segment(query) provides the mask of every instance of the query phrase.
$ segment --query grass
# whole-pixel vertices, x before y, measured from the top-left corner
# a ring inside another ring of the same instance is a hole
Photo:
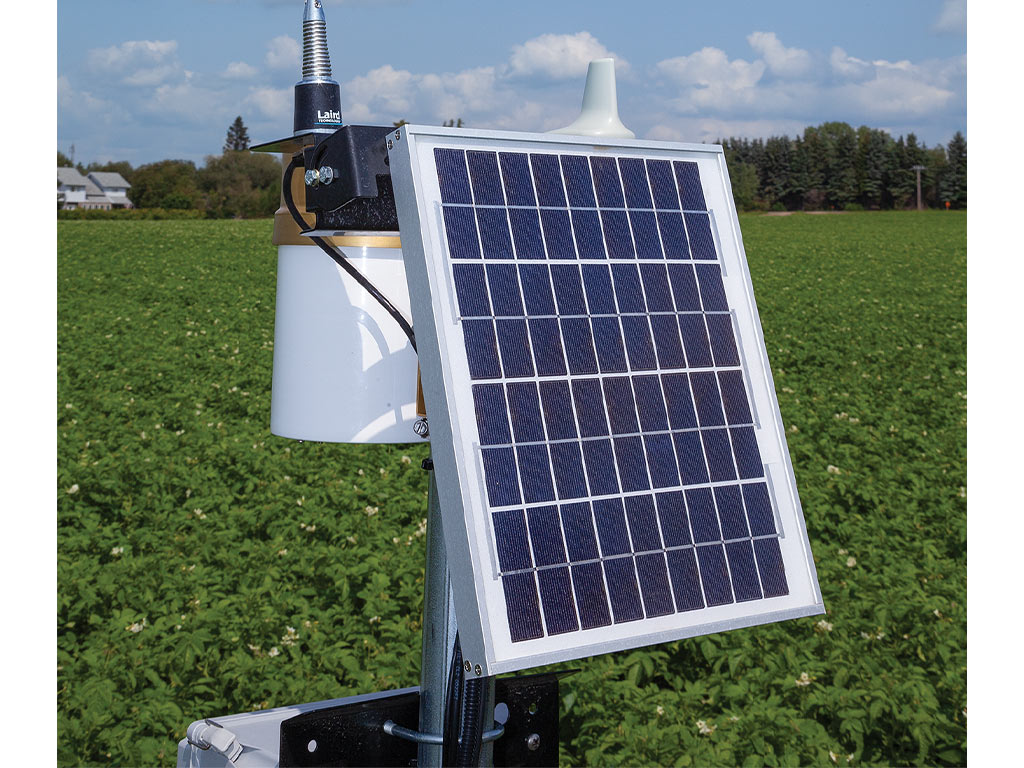
[[[58,224],[58,758],[60,765],[170,765],[187,723],[197,718],[417,684],[427,477],[419,468],[427,446],[303,445],[269,435],[275,264],[269,221],[66,222]],[[963,764],[966,758],[966,218],[962,213],[926,212],[741,218],[744,240],[828,615],[579,661],[580,672],[562,683],[562,763],[638,765]]]

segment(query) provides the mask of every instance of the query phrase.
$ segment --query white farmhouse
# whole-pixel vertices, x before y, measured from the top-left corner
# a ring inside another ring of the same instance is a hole
[[[127,192],[131,185],[117,172],[89,172],[88,177],[102,192],[109,200],[114,207],[132,208],[132,203],[127,196]]]
[[[81,175],[77,169],[70,167],[57,167],[57,202],[63,202],[63,209],[72,210],[77,208],[107,210],[114,208],[131,208],[132,204],[126,193],[131,186],[119,173],[103,172],[92,172],[86,177]]]

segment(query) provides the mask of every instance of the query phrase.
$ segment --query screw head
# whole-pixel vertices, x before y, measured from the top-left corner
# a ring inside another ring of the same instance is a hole
[[[540,736],[536,733],[531,733],[526,739],[526,743],[528,750],[533,751],[539,750],[540,742]]]
[[[319,183],[319,172],[315,169],[306,169],[304,177],[305,185],[307,186],[316,187]]]
[[[467,660],[464,665],[465,671],[467,672],[471,671],[472,667],[472,666],[471,662]]]
[[[413,432],[422,438],[429,437],[429,425],[426,419],[420,418],[413,425]],[[468,662],[467,663],[467,670],[469,669]]]
[[[401,139],[401,133],[400,131],[396,131],[395,134],[395,139],[396,141]]]
[[[318,170],[319,179],[321,183],[326,185],[331,183],[334,180],[335,176],[333,168],[325,166]]]
[[[482,674],[482,669],[481,665],[477,664],[474,670],[476,675],[479,676]]]
[[[390,151],[393,147],[393,143],[392,140],[389,139],[387,143],[387,146]]]

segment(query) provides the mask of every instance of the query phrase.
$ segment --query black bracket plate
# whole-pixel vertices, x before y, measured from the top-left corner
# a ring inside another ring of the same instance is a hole
[[[279,762],[281,768],[298,768],[356,766],[416,766],[417,746],[414,742],[385,734],[383,726],[387,719],[414,730],[418,725],[419,692],[408,692],[364,702],[308,712],[281,722]],[[559,706],[558,681],[565,672],[500,678],[495,681],[495,704],[506,704],[508,715],[504,734],[494,742],[494,766],[557,767],[559,752],[558,716]]]

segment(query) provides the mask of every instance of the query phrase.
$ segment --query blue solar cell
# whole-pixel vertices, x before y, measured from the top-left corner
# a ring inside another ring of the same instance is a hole
[[[541,414],[539,397],[536,382],[515,382],[507,384],[507,393],[509,410],[513,432],[516,442],[536,442],[544,440],[544,432]]]
[[[601,550],[601,557],[607,557],[624,554],[630,552],[630,544],[623,507],[622,499],[615,499],[595,500],[593,504],[594,518]]]
[[[762,483],[743,484],[743,496],[751,532],[753,536],[773,535],[777,533],[773,511],[767,485]]]
[[[609,434],[608,424],[605,417],[604,399],[599,379],[576,379],[571,382],[578,424],[582,437],[589,437],[604,436]]]
[[[632,551],[636,553],[663,549],[659,532],[653,497],[648,495],[630,496],[625,498],[625,508],[632,545]]]
[[[631,370],[636,371],[656,370],[658,364],[652,339],[650,325],[646,316],[632,315],[634,316],[622,316],[621,321],[626,351]]]
[[[497,378],[501,376],[501,371],[493,320],[473,320],[467,319],[462,323],[469,370],[471,379],[480,379]]]
[[[668,272],[674,298],[676,310],[680,312],[701,311],[702,309],[694,272],[692,266],[688,264],[673,264],[668,266]]]
[[[553,506],[532,507],[526,512],[530,539],[536,565],[540,567],[567,562],[566,553],[557,508]]]
[[[600,216],[608,257],[612,259],[634,259],[636,256],[630,232],[628,219],[625,211],[617,210],[602,210]]]
[[[731,425],[746,424],[752,423],[752,418],[745,390],[742,371],[723,371],[718,373],[718,380],[720,385],[723,405],[727,423]]]
[[[639,265],[648,311],[653,312],[671,312],[675,311],[668,279],[666,267],[661,264],[644,263]]]
[[[606,254],[600,219],[597,210],[581,210],[573,209],[571,213],[572,226],[575,233],[575,241],[578,254],[580,259],[606,259]]]
[[[585,286],[590,315],[609,314],[616,314],[616,307],[609,266],[601,264],[583,264],[582,269],[582,279]]]
[[[529,325],[538,376],[565,375],[567,371],[561,343],[558,321],[552,317],[545,319],[530,319]]]
[[[647,459],[652,483],[655,488],[673,487],[680,484],[680,476],[673,449],[671,436],[667,434],[644,435],[644,441],[647,453]]]
[[[655,215],[652,211],[630,211],[629,215],[637,257],[641,259],[662,259],[663,255]]]
[[[684,500],[683,493],[678,490],[656,494],[657,508],[661,531],[665,547],[673,547],[684,546],[692,544]]]
[[[750,541],[742,541],[725,544],[734,593],[737,602],[760,599],[762,595],[753,549]]]
[[[614,317],[595,317],[591,320],[599,366],[602,373],[627,372],[625,350],[618,318]]]
[[[486,268],[488,281],[495,316],[524,316],[523,304],[515,266],[511,264],[488,264]]]
[[[633,377],[632,381],[641,431],[646,432],[668,430],[668,424],[664,398],[659,379],[656,375],[642,375]]]
[[[580,447],[580,443],[573,442],[569,443],[554,443],[549,446],[558,498],[564,500],[584,497],[588,495]]]
[[[733,595],[723,546],[722,544],[697,547],[697,554],[700,571],[708,606],[727,604],[733,602]]]
[[[570,562],[576,562],[596,559],[600,556],[592,517],[590,503],[583,502],[572,504],[565,504],[560,507],[560,513],[567,551]]]
[[[619,493],[619,488],[616,473],[611,441],[606,439],[583,441],[582,445],[590,493],[595,496]]]
[[[711,372],[691,373],[690,378],[699,425],[703,427],[712,426],[721,426],[725,424],[725,419],[715,374]]]
[[[459,312],[463,317],[486,316],[491,314],[483,266],[479,264],[470,264],[458,263],[453,265],[453,278],[458,300]]]
[[[572,592],[572,586],[568,567],[541,570],[537,574],[546,627],[548,635],[555,635],[579,630]]]
[[[526,264],[519,267],[520,277],[527,314],[533,316],[548,316],[556,314],[550,274],[547,264]]]
[[[741,364],[736,345],[731,317],[727,314],[713,314],[706,317],[712,351],[716,366],[733,366]]]
[[[671,428],[675,430],[695,428],[697,424],[689,384],[686,374],[668,374],[661,377]]]
[[[644,617],[633,561],[632,557],[626,557],[603,561],[604,568],[612,611],[615,623],[619,623],[638,620]]]
[[[705,260],[713,260],[718,259],[710,226],[710,219],[708,214],[700,213],[684,213],[690,248],[694,259]]]
[[[683,432],[673,434],[682,485],[691,485],[707,483],[709,479],[703,451],[699,437],[697,432]]]
[[[702,211],[707,209],[700,180],[697,164],[693,162],[674,161],[674,166],[682,205],[684,210],[693,211],[698,210]]]
[[[506,196],[509,205],[520,206],[533,206],[537,205],[530,177],[530,170],[528,156],[524,153],[500,152],[499,159]]]
[[[557,155],[531,154],[530,158],[539,206],[545,206],[566,207],[566,200]]]
[[[491,507],[501,507],[514,505],[522,503],[517,476],[514,452],[511,447],[504,448],[485,448],[481,450],[488,500]]]
[[[690,259],[690,252],[686,237],[682,215],[674,212],[657,212],[657,220],[665,256],[669,259]]]
[[[571,568],[575,595],[579,612],[581,629],[590,629],[611,624],[611,620],[602,571],[601,563],[585,563]]]
[[[625,204],[616,162],[614,158],[604,157],[591,157],[590,160],[593,173],[594,184],[597,194],[598,206],[606,208],[623,208]]]
[[[695,488],[684,491],[695,543],[700,543],[716,541],[721,541],[722,537],[715,509],[713,494],[710,488]]]
[[[705,607],[694,549],[683,549],[671,550],[667,552],[667,560],[671,583],[675,598],[676,610],[682,612]]]
[[[727,430],[723,429],[701,430],[701,435],[710,473],[711,482],[722,482],[736,479],[736,473],[730,448]]]
[[[529,539],[525,516],[523,510],[508,510],[493,513],[492,517],[495,536],[495,541],[501,572],[507,572],[531,568],[533,564],[530,553]]]
[[[496,152],[468,151],[466,157],[476,205],[504,205],[505,201],[501,187],[501,180],[498,168]]]
[[[618,307],[619,313],[642,313],[646,311],[642,286],[638,266],[634,264],[624,264],[619,263],[610,265]]]
[[[694,368],[709,367],[713,366],[713,360],[703,316],[694,314],[681,314],[679,318],[680,331],[689,367]]]
[[[449,250],[452,259],[461,259],[468,258],[479,259],[481,254],[477,228],[472,208],[466,207],[456,207],[444,206],[443,215]]]
[[[648,618],[671,614],[674,610],[665,556],[663,553],[653,553],[639,556],[635,558],[641,593],[646,614]]]
[[[603,384],[605,401],[613,434],[631,434],[639,432],[636,410],[629,379],[625,377],[612,377],[604,379]]]
[[[713,489],[724,539],[746,538],[750,536],[746,523],[740,486],[720,486]]]
[[[568,210],[556,209],[540,209],[540,216],[544,239],[549,259],[575,259],[577,255],[575,249]]]
[[[654,198],[655,207],[659,209],[679,209],[679,200],[675,182],[670,162],[665,160],[656,160],[648,159],[646,163]]]
[[[540,614],[537,589],[532,571],[502,577],[502,584],[504,592],[510,632],[512,643],[543,637],[543,627]]]
[[[481,445],[506,445],[512,442],[503,387],[500,383],[492,384],[477,384],[472,387],[475,413]]]
[[[753,427],[740,427],[729,430],[732,441],[732,445],[736,458],[736,463],[740,478],[749,479],[764,477],[764,469],[758,447],[755,433]]]
[[[576,208],[582,207],[591,208],[596,207],[596,203],[589,165],[586,158],[582,156],[562,155],[560,159],[568,198],[569,207]]]
[[[545,259],[546,255],[540,229],[540,223],[537,210],[533,209],[510,208],[509,215],[517,259]]]
[[[704,312],[725,311],[729,309],[721,273],[721,267],[717,264],[696,264],[695,268],[699,285]]]
[[[479,227],[481,247],[484,258],[492,258],[509,259],[513,258],[513,252],[507,216],[506,209],[482,208],[477,210],[477,222]]]
[[[624,190],[627,207],[634,209],[651,209],[653,206],[643,159],[635,158],[619,158],[618,162]]]
[[[557,303],[558,313],[562,315],[587,315],[582,279],[579,266],[572,264],[551,264],[551,271],[552,282]]]
[[[615,438],[614,442],[616,459],[623,491],[628,492],[651,489],[645,459],[643,442],[640,436]]]
[[[541,381],[539,386],[543,412],[549,440],[575,439],[577,435],[568,381]]]
[[[518,464],[524,499],[526,503],[546,502],[555,500],[555,495],[551,472],[551,465],[547,445],[527,445],[517,447]]]
[[[758,539],[753,542],[758,567],[764,592],[765,598],[788,595],[789,593],[779,541],[773,537],[769,539]]]
[[[570,374],[576,375],[597,373],[598,369],[590,323],[586,318],[568,318],[560,321],[568,364]]]
[[[526,321],[521,319],[498,319],[496,323],[497,335],[505,378],[533,377],[534,372]]]
[[[684,368],[686,364],[680,339],[678,323],[674,315],[651,315],[650,320],[659,367],[663,369]]]
[[[434,152],[442,203],[472,204],[472,198],[464,153],[460,150],[436,148]]]

